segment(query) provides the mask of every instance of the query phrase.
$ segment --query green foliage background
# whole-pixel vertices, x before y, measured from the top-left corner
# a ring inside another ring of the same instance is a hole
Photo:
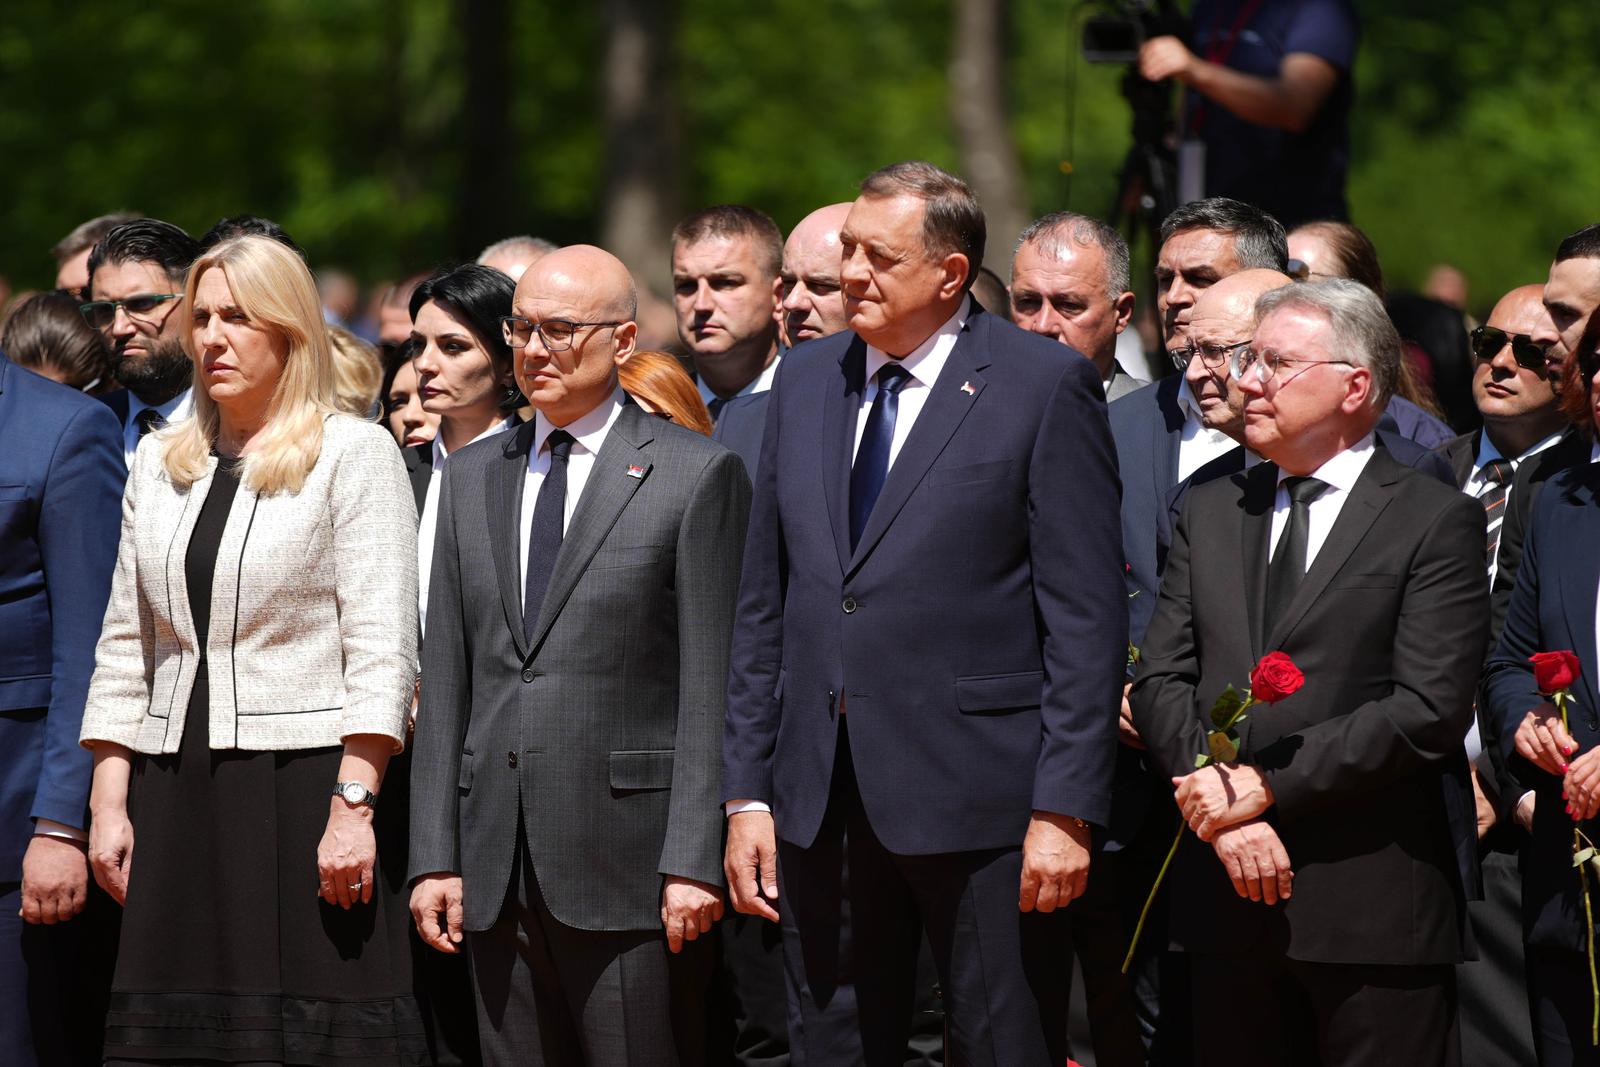
[[[7,0],[0,45],[0,272],[20,287],[51,284],[47,247],[85,217],[124,207],[167,218],[198,233],[222,215],[248,211],[276,217],[322,265],[341,264],[372,280],[474,253],[456,237],[454,192],[465,167],[459,114],[468,55],[453,0],[254,0],[247,4],[162,0],[140,5]],[[1561,235],[1600,216],[1600,50],[1595,7],[1579,0],[1357,0],[1364,22],[1350,191],[1355,220],[1374,235],[1394,284],[1415,285],[1432,262],[1448,259],[1468,272],[1479,307],[1513,284],[1541,279]],[[957,166],[946,95],[951,0],[677,0],[672,89],[679,113],[684,209],[730,199],[763,206],[786,228],[816,204],[847,198],[864,172],[895,158],[922,157]],[[532,231],[565,242],[595,235],[604,175],[599,82],[605,27],[603,5],[517,0],[508,4],[515,94],[506,146],[518,181],[502,232]],[[1076,60],[1076,31],[1085,6],[1074,0],[1011,0],[1011,114],[1033,208],[1106,211],[1128,140],[1129,113],[1116,85],[1121,71]],[[1059,164],[1072,160],[1070,185]]]

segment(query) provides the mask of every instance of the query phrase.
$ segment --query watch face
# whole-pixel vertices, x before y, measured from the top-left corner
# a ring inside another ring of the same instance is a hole
[[[343,796],[346,801],[352,804],[357,804],[361,803],[366,799],[367,793],[366,789],[359,783],[347,783],[343,790]]]

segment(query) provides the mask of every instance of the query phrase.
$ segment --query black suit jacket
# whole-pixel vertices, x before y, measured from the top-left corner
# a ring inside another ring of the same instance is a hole
[[[433,470],[433,453],[432,442],[401,449],[408,477],[413,491],[419,522],[424,510],[425,501]]]
[[[1462,744],[1471,720],[1473,692],[1487,634],[1487,578],[1482,564],[1483,514],[1475,502],[1376,449],[1283,617],[1270,632],[1263,632],[1267,559],[1278,468],[1270,463],[1194,490],[1178,526],[1132,699],[1135,723],[1163,768],[1173,776],[1188,774],[1205,748],[1205,724],[1211,702],[1228,685],[1245,688],[1253,665],[1268,651],[1283,650],[1305,671],[1305,688],[1282,702],[1253,709],[1242,731],[1241,760],[1264,769],[1277,798],[1269,812],[1296,871],[1293,898],[1273,908],[1237,897],[1212,847],[1188,836],[1181,846],[1172,887],[1173,939],[1191,951],[1219,954],[1281,953],[1299,960],[1356,964],[1447,964],[1462,958],[1465,882],[1476,873],[1469,783]]]

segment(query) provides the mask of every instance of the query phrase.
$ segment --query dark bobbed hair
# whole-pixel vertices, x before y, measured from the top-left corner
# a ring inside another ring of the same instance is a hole
[[[1600,258],[1600,223],[1588,225],[1564,238],[1558,247],[1555,257],[1555,263],[1575,258]]]
[[[55,371],[64,384],[84,390],[97,382],[105,384],[110,376],[110,363],[99,332],[87,324],[79,310],[79,300],[65,293],[47,292],[25,298],[10,313],[0,331],[0,348],[17,365],[42,373],[47,369]]]
[[[412,291],[408,307],[413,323],[424,305],[431,301],[446,308],[463,320],[488,355],[497,372],[510,375],[513,369],[513,352],[506,342],[499,319],[513,314],[512,305],[515,283],[503,272],[473,263],[439,268]],[[514,387],[501,402],[501,410],[510,413],[527,402]]]
[[[1350,223],[1336,220],[1319,220],[1296,227],[1294,233],[1305,232],[1322,237],[1337,257],[1342,275],[1368,287],[1381,299],[1387,299],[1385,282],[1376,247],[1364,232]]]
[[[721,204],[699,211],[680,221],[671,232],[671,243],[674,250],[680,245],[690,245],[709,238],[747,237],[753,243],[758,260],[763,270],[775,278],[782,272],[783,237],[775,222],[761,210],[738,204]]]
[[[1286,234],[1283,226],[1274,216],[1251,204],[1224,197],[1211,197],[1180,206],[1162,221],[1160,235],[1163,245],[1176,233],[1194,229],[1213,230],[1231,235],[1234,240],[1234,251],[1242,269],[1270,269],[1286,274],[1288,256]]]
[[[262,236],[276,241],[294,251],[302,260],[306,260],[305,252],[280,225],[269,219],[254,215],[237,215],[221,219],[199,239],[200,251],[207,251],[224,240],[245,235]]]
[[[104,265],[119,265],[132,262],[150,262],[159,266],[175,286],[181,285],[188,268],[201,252],[199,244],[182,229],[170,223],[154,219],[139,219],[115,226],[94,245],[89,257],[87,267],[91,284],[97,269]]]
[[[926,254],[937,260],[954,252],[967,257],[969,268],[964,290],[970,290],[982,265],[986,242],[986,220],[976,195],[961,178],[935,165],[924,161],[905,161],[880,168],[861,182],[860,195],[872,197],[912,196],[925,201],[923,236]]]

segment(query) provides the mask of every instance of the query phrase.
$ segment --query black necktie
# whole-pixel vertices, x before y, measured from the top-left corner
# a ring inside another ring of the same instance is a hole
[[[707,405],[708,412],[713,423],[717,421],[721,412],[727,403],[726,399],[719,396],[715,396]]]
[[[1289,517],[1272,556],[1267,575],[1267,600],[1264,633],[1270,635],[1275,625],[1286,611],[1307,569],[1310,503],[1329,487],[1327,483],[1308,477],[1291,477],[1282,482],[1291,500]]]
[[[550,467],[539,489],[531,522],[525,578],[524,623],[525,636],[531,646],[538,622],[543,601],[564,535],[564,518],[569,457],[574,438],[564,430],[553,430],[547,440],[550,456]]]
[[[163,428],[166,424],[166,418],[156,409],[147,407],[139,411],[135,416],[135,421],[138,427],[138,439],[141,440],[152,431]]]
[[[856,548],[887,476],[898,407],[898,393],[912,375],[899,363],[891,361],[883,366],[876,375],[878,389],[857,450],[851,476],[850,495],[851,549]]]
[[[1479,473],[1487,486],[1479,498],[1485,508],[1487,527],[1487,549],[1486,558],[1490,567],[1494,565],[1509,492],[1514,475],[1514,468],[1508,460],[1494,459],[1485,464]]]

